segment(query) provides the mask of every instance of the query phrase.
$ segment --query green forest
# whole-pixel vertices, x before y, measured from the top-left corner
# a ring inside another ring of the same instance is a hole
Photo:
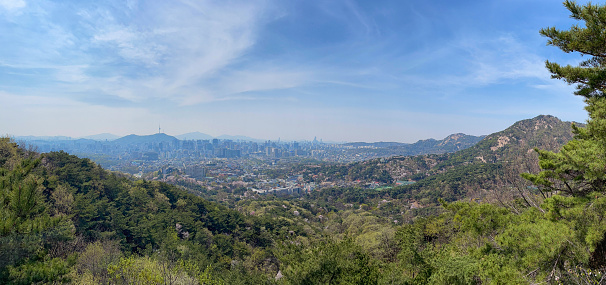
[[[221,203],[214,193],[155,181],[137,180],[128,175],[107,171],[92,161],[62,152],[39,153],[8,138],[0,138],[0,284],[402,284],[605,284],[606,275],[606,81],[606,6],[579,5],[567,0],[564,4],[574,18],[585,25],[563,30],[545,28],[540,31],[550,45],[586,56],[578,66],[563,66],[547,60],[546,65],[553,78],[577,85],[576,95],[584,97],[589,118],[585,126],[572,125],[573,138],[557,152],[537,149],[539,171],[521,173],[527,184],[517,188],[502,187],[497,199],[490,201],[468,199],[468,183],[496,185],[496,175],[506,164],[468,164],[476,155],[467,150],[448,156],[458,165],[436,160],[438,167],[454,167],[454,171],[438,173],[410,185],[380,191],[354,188],[330,188],[299,197],[272,196]],[[350,180],[371,178],[388,182],[394,181],[389,173],[362,163],[347,166],[321,166],[307,175],[348,176]],[[406,208],[404,201],[424,199],[435,208]],[[412,158],[419,166],[426,160]]]

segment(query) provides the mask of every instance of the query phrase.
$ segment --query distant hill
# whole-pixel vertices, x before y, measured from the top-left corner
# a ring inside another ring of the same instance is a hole
[[[147,135],[141,136],[132,134],[118,139],[114,140],[114,143],[123,144],[130,144],[151,143],[156,143],[165,142],[170,143],[179,141],[178,139],[172,136],[162,133],[157,133],[159,134]]]
[[[529,153],[533,153],[534,148],[556,151],[564,144],[573,138],[571,122],[565,122],[553,116],[547,115],[541,115],[534,118],[520,121],[517,122],[505,130],[488,135],[481,141],[472,147],[454,154],[446,161],[442,165],[457,165],[463,163],[471,163],[476,162],[489,163],[504,162],[513,163],[522,159]],[[579,126],[584,126],[583,124],[575,123]]]
[[[87,139],[99,141],[112,141],[117,139],[121,137],[118,136],[113,134],[107,133],[103,133],[101,134],[93,135],[82,137],[83,139]]]
[[[458,151],[471,147],[483,139],[485,136],[475,136],[458,133],[447,136],[447,137],[441,140],[432,139],[420,140],[414,143],[410,144],[394,142],[382,142],[368,143],[362,142],[346,143],[342,145],[351,147],[353,148],[345,150],[351,154],[358,154],[373,157],[409,156],[428,154],[440,154]]]
[[[180,140],[209,140],[215,138],[212,136],[204,133],[198,132],[192,132],[188,133],[174,136]]]
[[[402,155],[434,154],[453,152],[465,149],[473,146],[484,138],[484,136],[475,136],[458,133],[456,134],[452,134],[441,140],[430,139],[426,140],[421,140],[415,143],[401,147],[402,149]]]
[[[380,169],[387,170],[394,180],[414,180],[414,184],[395,188],[392,193],[398,197],[418,200],[422,199],[436,203],[438,198],[442,198],[451,201],[480,196],[487,191],[500,191],[511,188],[507,185],[525,183],[519,174],[523,172],[538,171],[537,156],[533,148],[557,151],[567,142],[573,138],[571,122],[564,122],[553,116],[542,115],[534,118],[516,122],[505,130],[488,135],[474,146],[452,153],[411,156],[407,157],[401,156],[381,160],[377,159],[367,162],[376,164]]]

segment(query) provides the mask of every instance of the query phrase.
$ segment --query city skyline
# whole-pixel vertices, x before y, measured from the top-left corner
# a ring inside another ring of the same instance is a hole
[[[574,88],[551,78],[543,63],[548,60],[575,65],[582,58],[545,45],[547,40],[539,35],[538,29],[553,26],[564,30],[576,23],[561,4],[553,1],[425,1],[414,3],[403,1],[197,1],[110,1],[92,4],[79,1],[48,1],[0,0],[0,40],[4,43],[0,55],[0,133],[16,136],[61,136],[81,137],[104,133],[122,136],[133,134],[144,135],[156,133],[160,122],[163,131],[172,135],[199,131],[215,137],[226,134],[255,138],[300,141],[316,137],[329,141],[393,141],[410,143],[429,138],[440,139],[456,132],[479,136],[502,130],[517,121],[543,114],[556,116],[562,120],[584,122],[587,118],[581,98],[572,95]]]

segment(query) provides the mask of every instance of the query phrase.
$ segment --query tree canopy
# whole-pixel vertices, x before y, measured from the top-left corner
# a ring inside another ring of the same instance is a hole
[[[544,188],[551,192],[564,193],[575,196],[584,196],[596,191],[603,192],[606,188],[606,101],[605,95],[606,83],[606,28],[606,6],[600,6],[589,3],[581,6],[572,1],[565,1],[564,5],[571,13],[571,18],[585,22],[585,27],[574,25],[568,30],[558,30],[553,27],[542,29],[539,33],[549,38],[548,45],[556,46],[566,53],[575,52],[591,57],[575,66],[568,65],[563,67],[557,63],[546,61],[546,67],[551,72],[553,78],[561,79],[570,84],[577,84],[576,95],[584,96],[589,117],[586,128],[579,128],[573,125],[575,139],[569,142],[557,153],[539,150],[540,165],[543,171],[537,175],[524,174],[525,177],[540,187]]]
[[[585,23],[585,27],[574,25],[568,30],[559,30],[554,27],[545,28],[540,30],[541,34],[549,38],[547,44],[558,47],[563,51],[567,53],[574,52],[578,52],[583,56],[589,56],[589,58],[582,62],[577,66],[568,65],[564,66],[554,62],[546,61],[546,67],[552,74],[552,78],[561,79],[570,84],[577,84],[577,90],[574,94],[583,96],[587,98],[596,97],[604,97],[606,85],[606,69],[604,68],[606,53],[606,6],[594,5],[590,3],[582,6],[577,4],[573,1],[568,0],[563,3],[571,13],[571,18]]]

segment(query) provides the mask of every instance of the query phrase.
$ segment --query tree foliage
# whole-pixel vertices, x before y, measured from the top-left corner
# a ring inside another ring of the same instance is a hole
[[[575,94],[584,96],[589,117],[586,129],[572,126],[576,138],[563,146],[559,153],[538,150],[540,158],[540,165],[543,171],[537,175],[523,175],[534,183],[551,191],[576,196],[584,196],[596,191],[601,192],[605,190],[606,174],[606,100],[604,93],[606,86],[606,33],[606,6],[594,5],[590,3],[582,6],[568,0],[563,3],[571,14],[571,18],[584,22],[585,27],[574,25],[568,30],[558,30],[553,27],[542,29],[539,33],[549,38],[548,45],[553,45],[568,53],[577,52],[590,58],[582,62],[577,66],[568,65],[564,67],[556,63],[547,61],[546,66],[552,74],[553,78],[561,79],[570,84],[577,84],[577,90]]]
[[[585,5],[578,5],[574,1],[566,0],[564,3],[565,7],[569,10],[573,19],[584,22],[585,27],[574,25],[568,30],[559,30],[554,27],[545,28],[540,30],[541,34],[549,38],[547,44],[555,46],[567,53],[576,52],[589,57],[577,66],[562,66],[557,63],[546,61],[546,67],[552,74],[552,78],[561,79],[570,84],[577,84],[577,90],[574,94],[583,96],[587,98],[596,97],[604,97],[606,86],[606,70],[604,67],[606,55],[606,47],[603,42],[606,42],[606,7],[589,3]]]

